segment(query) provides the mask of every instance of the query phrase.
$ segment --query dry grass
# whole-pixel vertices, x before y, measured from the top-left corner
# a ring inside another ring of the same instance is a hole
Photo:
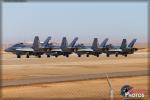
[[[79,58],[73,55],[69,58],[62,57],[54,58],[55,57],[50,58],[42,57],[41,59],[33,57],[29,58],[30,59],[25,58],[17,59],[15,55],[5,53],[4,55],[3,53],[2,68],[2,76],[3,80],[18,80],[41,77],[50,77],[62,75],[73,75],[84,74],[101,73],[106,72],[127,71],[148,70],[148,55],[144,52],[138,52],[139,54],[129,55],[127,58],[120,56],[117,58],[113,55],[109,58],[105,57],[105,55],[100,55],[103,56],[98,58],[93,56],[92,56],[88,58],[84,56],[84,57]],[[98,100],[102,98],[108,99],[108,85],[106,79],[100,79],[98,80],[90,80],[84,81],[68,82],[60,83],[46,84],[32,85],[28,86],[8,87],[2,89],[4,99],[5,98],[11,98],[10,100],[13,98],[19,98],[19,100],[23,98],[30,100],[33,98],[43,100],[44,98],[50,100],[84,100]],[[148,78],[150,78],[150,77],[146,76],[139,76],[141,77],[136,77],[116,78],[110,79],[112,80],[113,88],[115,92],[115,98],[122,99],[124,98],[118,94],[120,93],[120,89],[123,85],[128,84],[136,88],[140,89],[144,89],[148,90]],[[146,93],[146,98],[148,95],[146,91]]]
[[[2,78],[5,80],[24,79],[34,78],[39,77],[50,77],[64,75],[69,75],[86,74],[90,74],[107,72],[126,71],[145,70],[149,69],[148,68],[148,62],[147,55],[145,54],[140,54],[130,55],[126,58],[122,56],[121,56],[117,58],[113,55],[109,58],[105,57],[105,55],[100,55],[104,57],[100,57],[98,58],[93,56],[92,56],[88,58],[84,56],[84,57],[79,58],[75,56],[72,55],[70,58],[62,57],[62,56],[57,58],[51,57],[53,58],[48,58],[44,57],[40,59],[38,58],[32,58],[34,57],[27,59],[28,58],[23,58],[19,59],[15,58],[15,55],[5,54],[7,55],[3,55],[3,58],[6,60],[2,60],[2,65],[3,69],[2,70],[3,74]]]

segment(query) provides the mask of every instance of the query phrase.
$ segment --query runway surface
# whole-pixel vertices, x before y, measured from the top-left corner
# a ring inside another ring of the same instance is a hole
[[[87,80],[91,79],[95,79],[106,78],[106,73],[97,73],[95,74],[83,74],[70,76],[66,76],[50,77],[43,77],[30,79],[18,80],[6,80],[2,82],[2,85],[3,87],[16,86],[29,85],[34,84],[49,83],[63,82],[72,81]],[[124,72],[126,71],[122,72],[111,72],[107,73],[110,78],[121,77],[125,77],[140,76],[145,76],[149,75],[149,70],[144,70],[140,71],[128,71]]]

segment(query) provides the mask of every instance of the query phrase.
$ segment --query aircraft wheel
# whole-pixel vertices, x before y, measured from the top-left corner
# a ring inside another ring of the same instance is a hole
[[[51,55],[47,55],[47,58],[51,57],[49,56]]]
[[[118,53],[117,52],[115,56],[118,57]]]
[[[28,55],[27,53],[26,58],[29,58],[29,54]]]
[[[96,54],[97,57],[99,57],[99,54]]]
[[[56,59],[58,56],[59,55],[55,55]]]
[[[108,52],[106,56],[109,57],[110,56]]]
[[[69,57],[68,53],[66,56],[67,57]]]
[[[126,57],[127,57],[127,54],[123,55]]]
[[[80,53],[79,55],[78,53],[78,57],[81,57]]]
[[[89,57],[89,54],[85,55],[88,57]]]
[[[38,58],[41,58],[41,55],[38,55]]]
[[[17,58],[21,58],[21,55],[17,55]]]

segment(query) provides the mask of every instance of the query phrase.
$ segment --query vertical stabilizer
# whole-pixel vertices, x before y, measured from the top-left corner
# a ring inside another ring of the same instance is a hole
[[[32,48],[35,50],[38,50],[40,47],[40,41],[38,36],[35,36]]]
[[[62,49],[67,48],[68,44],[66,37],[63,37],[60,48]]]
[[[44,47],[48,45],[48,44],[51,39],[50,35],[48,38],[47,36],[47,38],[44,42],[42,46],[44,46]]]
[[[76,43],[78,39],[78,37],[75,37],[73,41],[69,44],[69,47],[74,47],[74,46]]]
[[[128,46],[129,48],[133,48],[134,45],[137,39],[133,39]]]
[[[108,42],[108,38],[106,38],[100,45],[100,47],[104,48],[105,47],[107,42]]]
[[[120,47],[120,49],[125,49],[127,46],[127,41],[128,40],[124,39],[123,38],[122,43]]]
[[[96,50],[98,47],[98,38],[94,38],[92,46],[92,49]]]

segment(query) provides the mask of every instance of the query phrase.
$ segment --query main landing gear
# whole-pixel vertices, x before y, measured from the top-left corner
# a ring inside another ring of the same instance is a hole
[[[67,59],[69,56],[69,54],[66,54]]]
[[[47,58],[51,57],[49,56],[51,55],[47,55]]]
[[[80,53],[79,55],[78,53],[78,57],[81,57]]]
[[[28,55],[27,53],[26,58],[29,58],[29,54]]]
[[[17,58],[21,58],[21,55],[17,55]]]
[[[108,53],[105,55],[108,57],[111,55]]]
[[[89,54],[87,54],[86,57],[89,57]]]
[[[115,56],[118,57],[118,53],[116,53]]]
[[[127,57],[127,54],[123,55],[126,57]]]
[[[41,55],[38,55],[38,58],[41,58]]]
[[[96,54],[97,57],[99,57],[99,54]]]
[[[58,56],[59,55],[55,55],[56,59]]]

